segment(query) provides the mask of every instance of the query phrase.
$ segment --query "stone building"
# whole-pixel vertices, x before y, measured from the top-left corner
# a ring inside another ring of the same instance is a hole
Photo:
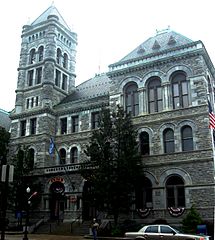
[[[87,182],[77,173],[81,163],[86,158],[84,150],[92,130],[97,127],[98,115],[102,107],[114,107],[119,104],[132,114],[134,124],[138,132],[138,138],[145,174],[144,187],[139,195],[138,205],[132,206],[129,217],[144,223],[151,223],[158,219],[164,219],[169,223],[179,223],[193,204],[198,210],[205,221],[213,222],[214,194],[214,164],[211,132],[209,128],[208,106],[207,100],[214,104],[214,67],[202,41],[193,41],[182,35],[168,29],[159,32],[154,36],[145,41],[121,60],[110,65],[107,73],[99,74],[75,87],[75,72],[77,37],[76,33],[72,32],[56,8],[51,6],[29,25],[23,26],[21,49],[18,73],[15,108],[11,115],[11,141],[10,146],[11,154],[15,155],[19,146],[28,146],[34,161],[32,176],[36,181],[42,183],[42,198],[38,212],[47,219],[52,218],[61,218],[65,221],[71,221],[77,219],[90,219],[96,214],[85,197],[88,190]],[[50,137],[53,138],[56,147],[54,155],[49,155]]]

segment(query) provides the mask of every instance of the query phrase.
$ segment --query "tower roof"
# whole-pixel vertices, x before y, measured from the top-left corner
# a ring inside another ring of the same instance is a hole
[[[47,20],[50,15],[54,15],[58,17],[60,23],[65,27],[70,30],[69,26],[67,24],[57,9],[54,5],[51,5],[48,9],[43,12],[37,19],[33,21],[31,25],[32,25],[32,26],[40,23]]]

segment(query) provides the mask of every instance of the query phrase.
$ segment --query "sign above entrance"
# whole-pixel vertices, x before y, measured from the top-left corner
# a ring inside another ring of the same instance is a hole
[[[50,184],[55,182],[59,182],[64,183],[65,182],[64,178],[60,177],[53,177],[55,178],[51,178],[49,181]]]

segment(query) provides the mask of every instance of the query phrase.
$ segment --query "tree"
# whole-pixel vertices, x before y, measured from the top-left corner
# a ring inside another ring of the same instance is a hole
[[[7,161],[6,161],[8,149],[8,146],[10,137],[10,133],[5,130],[5,129],[0,127],[0,155],[1,165],[6,164]]]
[[[119,214],[124,212],[128,212],[132,199],[131,194],[135,189],[135,185],[143,174],[142,169],[141,160],[136,139],[136,132],[133,126],[130,115],[126,114],[121,107],[118,107],[116,111],[111,113],[109,109],[102,109],[99,120],[99,128],[93,131],[90,142],[85,151],[88,158],[83,165],[81,172],[82,176],[89,182],[93,188],[93,198],[96,204],[97,209],[100,210],[107,211],[108,213],[113,214],[115,223],[117,225]]]
[[[197,225],[202,224],[202,222],[203,222],[201,217],[200,214],[199,214],[194,206],[192,206],[190,210],[186,216],[183,220],[182,222],[183,226],[183,231],[187,233],[196,233],[197,227]]]

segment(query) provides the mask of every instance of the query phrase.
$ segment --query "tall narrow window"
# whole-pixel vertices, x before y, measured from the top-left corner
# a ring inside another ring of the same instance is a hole
[[[39,104],[39,98],[40,97],[36,96],[35,106],[38,106]]]
[[[35,152],[33,148],[30,148],[28,151],[27,159],[28,163],[28,166],[29,170],[33,170],[35,158]]]
[[[25,136],[26,134],[26,120],[22,120],[20,123],[20,134],[21,136]]]
[[[71,149],[70,156],[71,163],[77,163],[78,157],[78,151],[77,147],[74,147]]]
[[[184,183],[181,177],[177,176],[171,176],[173,177],[169,177],[166,183],[167,204],[167,207],[185,207],[185,196]]]
[[[173,153],[175,151],[174,142],[174,133],[172,129],[168,128],[169,129],[165,129],[163,133],[164,149],[164,153]]]
[[[31,108],[35,107],[34,106],[34,97],[32,97],[31,100]]]
[[[67,75],[63,74],[62,85],[62,89],[65,90],[67,89]]]
[[[125,88],[125,102],[126,112],[132,114],[132,116],[137,116],[139,113],[139,98],[138,89],[136,83],[129,83]]]
[[[27,76],[28,80],[28,86],[33,86],[33,75],[34,71],[33,70],[29,70],[31,71],[28,71],[28,78]]]
[[[97,129],[99,126],[99,112],[93,112],[91,116],[92,117],[91,122],[92,129]]]
[[[56,61],[57,59],[57,64],[59,64],[60,66],[61,62],[61,58],[62,54],[60,49],[58,47],[57,52],[57,57]]]
[[[189,106],[188,91],[188,83],[186,79],[186,75],[185,73],[181,71],[178,71],[174,73],[171,78],[172,90],[173,104],[173,108],[175,109],[188,107]]]
[[[36,134],[36,118],[32,118],[31,120],[30,118],[30,135],[32,135]]]
[[[66,150],[63,148],[61,148],[59,152],[59,156],[60,158],[59,161],[60,159],[60,164],[65,164],[66,162]]]
[[[184,126],[183,128],[182,126],[181,133],[182,147],[182,151],[192,151],[193,149],[193,139],[192,128],[189,126]]]
[[[78,132],[79,130],[79,117],[77,116],[72,116],[72,132],[75,133],[73,132]]]
[[[149,155],[150,151],[149,144],[149,134],[146,132],[141,132],[139,137],[140,139],[140,150],[142,155]]]
[[[27,109],[29,109],[29,101],[31,100],[27,99],[26,106]]]
[[[68,56],[65,52],[63,56],[63,67],[67,69],[68,67]]]
[[[36,84],[40,84],[42,79],[42,67],[38,68],[36,70]]]
[[[159,112],[162,111],[163,108],[162,103],[163,105],[162,96],[162,90],[161,85],[160,78],[156,77],[152,77],[149,81],[148,88],[148,105],[149,113]]]
[[[59,70],[56,70],[55,83],[56,86],[60,87],[61,73]]]
[[[60,119],[61,135],[62,134],[66,134],[67,132],[67,118],[64,118]]]
[[[44,51],[44,47],[42,46],[40,46],[38,50],[39,57],[39,61],[42,61],[43,59]]]
[[[31,49],[29,57],[29,64],[34,64],[36,60],[36,53],[35,49]]]
[[[152,208],[152,184],[150,180],[146,177],[143,177],[139,182],[138,186],[137,184],[136,187],[136,209],[139,209]]]

